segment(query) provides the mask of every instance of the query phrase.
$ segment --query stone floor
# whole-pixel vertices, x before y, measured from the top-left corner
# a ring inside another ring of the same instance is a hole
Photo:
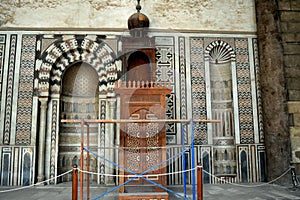
[[[203,199],[206,200],[265,200],[300,200],[300,187],[293,188],[292,186],[286,187],[275,185],[265,185],[261,186],[253,185],[241,185],[241,186],[226,184],[219,185],[205,184],[204,186]],[[9,192],[2,192],[4,191],[14,189],[20,189],[18,188],[4,187],[0,187],[0,200],[15,200],[19,199],[26,200],[57,200],[55,199],[64,200],[71,200],[71,188],[70,184],[66,183],[62,184],[47,186],[37,186]],[[92,186],[90,189],[90,199],[99,199],[98,196],[112,189],[114,187],[110,186],[100,187]],[[118,190],[108,194],[101,198],[101,200],[117,200],[118,194]],[[173,186],[168,188],[175,191],[181,195],[183,195],[183,186]],[[187,199],[192,200],[192,192],[191,186],[187,186]],[[169,199],[171,200],[184,199],[175,196],[171,193],[169,193]],[[84,191],[84,199],[86,199],[86,195]],[[143,189],[138,187],[138,191]]]

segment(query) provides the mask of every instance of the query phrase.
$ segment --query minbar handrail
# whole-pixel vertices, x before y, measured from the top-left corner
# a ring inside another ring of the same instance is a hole
[[[115,82],[115,88],[120,89],[162,89],[164,88],[171,89],[171,84],[170,82],[166,82],[144,81],[122,81],[120,80]]]

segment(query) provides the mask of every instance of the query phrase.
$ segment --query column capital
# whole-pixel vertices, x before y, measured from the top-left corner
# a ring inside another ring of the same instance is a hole
[[[39,97],[39,101],[42,103],[47,103],[48,101],[48,97]]]
[[[39,97],[39,100],[41,104],[40,107],[43,108],[47,108],[48,98],[49,97]]]
[[[108,102],[110,107],[113,108],[117,107],[116,106],[116,99],[115,98],[111,98],[106,101]]]

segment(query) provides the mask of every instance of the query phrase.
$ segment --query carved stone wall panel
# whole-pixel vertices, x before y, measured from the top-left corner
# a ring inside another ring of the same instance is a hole
[[[14,79],[15,71],[16,51],[17,53],[16,45],[17,47],[17,35],[11,35],[10,40],[10,44],[8,70],[7,80],[6,91],[5,113],[4,121],[3,142],[5,144],[10,144],[11,125],[12,107],[14,99],[13,98]]]
[[[177,95],[180,95],[180,114],[181,114],[180,118],[183,119],[187,119],[187,107],[186,80],[186,62],[185,64],[186,58],[185,39],[184,37],[179,37],[179,64],[180,72],[179,76],[180,82],[180,94]],[[184,133],[184,141],[188,141],[188,133],[186,127],[187,126],[183,126],[182,130]]]
[[[166,103],[167,101],[166,108],[166,119],[175,119],[175,109],[176,111],[175,102],[175,94],[173,93],[166,95]],[[171,136],[176,134],[176,124],[174,123],[166,123],[166,134]],[[168,143],[169,144],[176,143],[176,140],[169,143]]]
[[[253,39],[253,44],[254,58],[254,62],[255,68],[256,78],[257,94],[257,107],[258,113],[259,131],[259,140],[262,144],[264,141],[264,136],[263,119],[262,102],[261,89],[260,78],[259,80],[260,75],[259,58],[258,52],[258,48],[257,39]]]
[[[156,66],[157,64],[156,73],[156,81],[159,82],[170,82],[172,86],[174,83],[174,47],[172,46],[156,46],[157,49],[156,54],[156,62],[157,60]]]
[[[57,174],[56,175],[57,163],[57,156],[56,156],[58,152],[57,151],[57,131],[58,125],[59,113],[58,100],[53,100],[52,103],[52,115],[51,123],[52,121],[51,132],[51,141],[50,146],[51,144],[50,151],[50,177],[52,180],[51,179],[50,183],[55,183],[55,179],[53,179]]]
[[[190,38],[190,54],[191,62],[190,60],[191,70],[191,85],[192,89],[191,93],[192,97],[192,109],[193,115],[192,113],[193,118],[198,119],[207,119],[206,96],[206,88],[205,77],[204,54],[204,43],[203,38],[192,37],[194,38]],[[204,123],[196,123],[195,126],[195,144],[208,144],[208,139],[206,131],[208,126]]]
[[[156,53],[156,81],[159,82],[170,82],[173,89],[171,94],[168,94],[166,98],[167,103],[166,106],[166,118],[169,119],[174,119],[175,117],[175,113],[176,109],[174,89],[175,85],[174,62],[174,48],[173,44],[174,42],[174,38],[170,37],[160,37],[156,38],[156,43],[163,44],[165,45],[157,45],[156,48],[157,48]],[[171,140],[172,136],[176,134],[176,125],[173,123],[166,123],[166,131],[167,137],[170,137],[168,145],[169,144],[176,143],[176,140],[172,139]]]
[[[106,128],[106,124],[104,123],[100,123],[100,136],[99,140],[100,144],[100,147],[98,151],[99,155],[103,157],[105,156],[105,146]],[[106,113],[107,104],[106,100],[99,100],[100,102],[100,114],[99,118],[102,119],[106,119],[107,114]],[[99,169],[99,173],[104,174],[105,172],[105,161],[102,159],[98,160],[100,168]],[[104,184],[105,182],[105,177],[106,176],[102,175],[100,177],[100,184]]]
[[[18,100],[17,120],[16,133],[16,144],[29,145],[31,141],[32,112],[33,98],[33,85],[34,75],[36,44],[36,35],[23,35],[22,39],[21,60],[19,75],[19,86],[18,91],[19,89]]]
[[[245,39],[236,39],[235,42],[236,61],[237,83],[238,98],[239,106],[239,110],[240,132],[240,140],[241,144],[247,144],[254,143],[254,135],[253,112],[252,97],[251,86],[250,67],[249,60],[249,56],[248,41],[245,37]]]
[[[0,94],[2,94],[3,79],[4,77],[3,78],[4,63],[5,51],[6,39],[6,35],[0,35]],[[1,96],[0,99],[0,110],[2,110],[1,107]],[[1,141],[0,141],[1,144],[3,142]]]

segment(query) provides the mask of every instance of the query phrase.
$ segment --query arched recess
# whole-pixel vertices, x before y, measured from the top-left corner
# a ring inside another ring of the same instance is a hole
[[[140,51],[136,51],[130,55],[127,62],[126,77],[127,81],[151,81],[152,79],[152,65],[148,57],[145,53]]]
[[[38,78],[35,85],[38,92],[39,100],[41,104],[40,111],[39,144],[38,151],[38,180],[40,181],[46,178],[52,178],[57,175],[58,157],[58,139],[60,123],[60,118],[61,102],[61,98],[63,75],[68,68],[74,66],[75,63],[85,63],[94,70],[97,75],[97,85],[96,89],[99,100],[99,108],[101,106],[100,112],[106,113],[108,104],[107,97],[114,97],[114,83],[120,76],[121,69],[119,61],[116,61],[116,55],[110,47],[98,37],[84,36],[65,36],[70,39],[64,40],[59,40],[49,46],[42,55],[41,59],[36,63],[40,63],[38,67]],[[106,126],[100,126],[98,132],[100,140],[100,146],[104,144]],[[103,163],[98,163],[102,171],[97,171],[104,173],[105,168]],[[99,113],[97,118],[106,118],[105,113],[103,116]],[[65,157],[61,159],[68,163]],[[115,115],[109,112],[110,116]],[[49,182],[56,183],[56,180]],[[102,179],[101,183],[104,183],[104,179]],[[109,101],[114,103],[114,100]],[[98,183],[101,181],[98,178]]]
[[[62,83],[62,88],[60,96],[60,119],[97,119],[99,115],[99,99],[98,80],[98,76],[94,68],[93,68],[88,64],[81,62],[76,62],[67,68],[63,74]],[[58,174],[62,174],[68,171],[73,164],[79,164],[80,162],[80,145],[81,140],[80,133],[81,128],[69,123],[59,123],[58,158]],[[97,149],[98,145],[98,124],[89,124],[89,149]],[[98,163],[91,159],[89,169],[92,171],[97,171],[98,167]],[[70,181],[69,176],[63,176],[60,181]],[[96,176],[93,176],[93,181],[97,181]],[[86,140],[86,133],[85,138]]]
[[[207,115],[209,119],[218,119],[222,121],[220,123],[208,124],[208,142],[213,145],[214,152],[212,160],[214,172],[214,174],[220,177],[231,177],[235,179],[237,174],[236,166],[235,147],[236,135],[238,135],[238,119],[237,110],[233,108],[237,105],[237,93],[235,85],[236,85],[235,68],[235,53],[232,47],[227,42],[220,40],[215,40],[208,45],[205,50],[205,72],[207,95],[206,94],[207,106]]]
[[[211,164],[210,159],[210,154],[206,151],[205,150],[202,154],[202,164],[203,170],[206,170],[204,171],[209,172],[211,167],[210,164],[211,166],[210,162]],[[210,183],[210,178],[209,174],[205,173],[203,175],[203,182],[206,183]]]
[[[240,181],[244,183],[247,182],[248,182],[248,160],[246,151],[242,150],[240,153],[240,161],[239,159],[240,167],[241,174],[240,177]]]

